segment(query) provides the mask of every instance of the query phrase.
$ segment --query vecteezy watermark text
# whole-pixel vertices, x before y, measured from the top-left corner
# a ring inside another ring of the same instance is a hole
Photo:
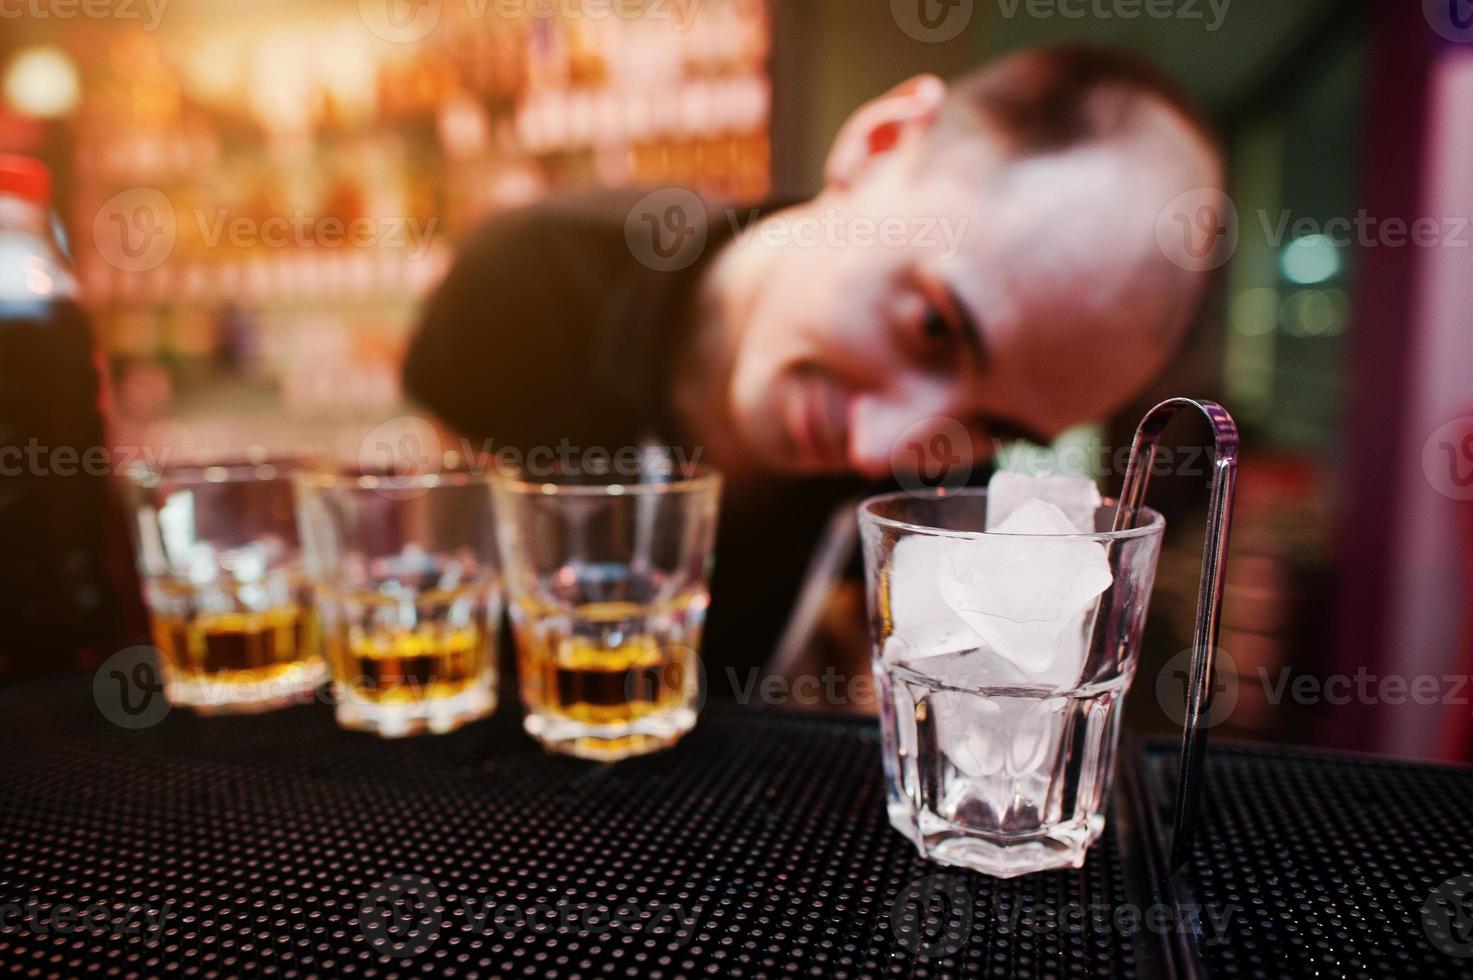
[[[77,19],[98,20],[139,21],[141,30],[148,32],[156,30],[160,24],[169,0],[0,0],[0,20],[16,20],[20,19],[69,21]]]
[[[1142,19],[1163,21],[1200,22],[1207,32],[1217,32],[1223,25],[1233,0],[996,0],[999,13],[1004,19],[1013,19],[1021,15],[1037,20],[1061,19],[1074,21],[1086,19],[1131,21]]]
[[[1086,904],[1076,900],[1047,906],[1019,901],[1004,903],[996,891],[990,908],[980,908],[961,877],[944,873],[929,875],[908,884],[898,892],[889,909],[889,927],[897,946],[919,960],[951,957],[965,948],[977,921],[986,921],[991,929],[1005,923],[1010,933],[1082,935],[1089,934],[1111,934],[1126,937],[1142,934],[1167,935],[1187,930],[1209,947],[1226,943],[1231,920],[1242,909],[1235,904],[1158,903],[1142,906],[1131,902]],[[1022,919],[1025,908],[1029,917],[1025,925]]]
[[[556,444],[525,446],[499,444],[493,437],[478,441],[463,437],[447,446],[431,423],[416,416],[403,416],[381,423],[362,438],[357,458],[362,469],[410,475],[438,471],[448,456],[455,456],[466,471],[479,474],[494,469],[514,471],[531,478],[561,477],[574,478],[586,477],[633,479],[661,473],[687,473],[699,465],[704,454],[701,447],[664,446],[649,444],[615,447],[579,445],[565,437]]]
[[[421,220],[410,216],[356,217],[345,221],[338,217],[312,215],[302,209],[296,209],[289,215],[276,215],[261,219],[235,214],[224,208],[210,212],[197,208],[193,214],[202,241],[208,248],[215,248],[223,241],[232,247],[305,248],[372,247],[411,248],[414,258],[422,257],[428,248],[437,224],[436,217]]]
[[[1097,439],[1072,442],[1056,447],[1039,446],[1021,441],[1007,441],[992,439],[994,458],[1001,469],[1037,476],[1064,473],[1086,473],[1124,475],[1128,467],[1132,446],[1125,444],[1113,446]],[[1187,477],[1202,477],[1212,471],[1213,462],[1209,447],[1188,445],[1179,447],[1157,447],[1150,461],[1151,476],[1173,475]]]
[[[138,730],[156,726],[169,716],[172,706],[166,694],[163,656],[156,647],[141,645],[120,650],[103,661],[93,673],[93,701],[104,718],[121,729]],[[235,670],[225,669],[193,676],[189,681],[195,697],[206,703],[223,703],[240,693],[242,683],[249,683],[253,699],[280,707],[318,705],[333,706],[370,699],[383,689],[380,680],[367,674],[353,674],[336,669],[331,683],[304,682],[300,673],[292,672],[267,680],[258,680]],[[669,661],[657,670],[629,672],[625,680],[625,698],[634,703],[653,699],[655,686],[686,691],[695,711],[704,705],[707,692],[705,671],[695,650],[672,643],[661,648]],[[433,671],[423,676],[400,678],[394,682],[395,695],[411,703],[430,703],[443,696],[436,692],[449,678]],[[494,586],[486,585],[482,601],[493,604]],[[762,695],[779,699],[783,696],[765,688]]]
[[[728,684],[736,702],[742,705],[758,703],[768,706],[833,707],[871,704],[876,701],[873,673],[842,674],[833,667],[826,667],[822,674],[805,673],[792,676],[765,674],[758,668],[750,668],[743,678],[733,666],[725,669]]]
[[[673,22],[678,30],[690,26],[702,0],[465,0],[467,10],[473,19],[492,18],[500,20],[512,20],[526,17],[538,19],[562,18],[568,20],[606,20],[611,19]]]
[[[99,256],[110,265],[124,272],[144,272],[158,267],[170,257],[182,233],[192,226],[193,238],[210,250],[225,246],[233,248],[356,249],[373,248],[407,250],[413,260],[422,259],[431,249],[439,219],[400,215],[362,215],[347,219],[331,215],[316,215],[300,209],[263,218],[235,213],[227,208],[195,208],[181,213],[163,192],[151,187],[136,187],[119,192],[105,201],[92,218],[92,240]]]
[[[1259,209],[1241,214],[1233,199],[1217,188],[1205,187],[1187,191],[1172,199],[1159,213],[1156,226],[1158,246],[1171,263],[1188,270],[1205,271],[1225,265],[1236,253],[1244,237],[1250,237],[1274,249],[1309,241],[1331,249],[1389,249],[1412,248],[1473,249],[1473,219],[1466,215],[1379,215],[1362,208],[1351,214],[1322,218],[1281,210]]]
[[[1473,676],[1458,673],[1430,674],[1377,673],[1362,665],[1350,673],[1315,674],[1284,666],[1273,669],[1261,665],[1242,671],[1226,649],[1215,650],[1213,674],[1208,692],[1209,703],[1201,725],[1208,728],[1227,722],[1246,693],[1256,684],[1262,695],[1256,700],[1273,707],[1289,704],[1310,708],[1324,705],[1335,708],[1353,704],[1365,706],[1384,705],[1394,707],[1408,705],[1466,707],[1473,706]],[[1157,674],[1156,695],[1164,714],[1176,724],[1183,724],[1193,650],[1187,649],[1170,658]]]
[[[66,902],[52,903],[33,895],[24,900],[0,903],[0,934],[23,930],[39,936],[83,934],[98,936],[120,935],[125,937],[142,936],[146,945],[156,945],[160,940],[173,904],[165,901],[159,908],[136,905],[110,905],[101,901],[85,905]]]
[[[1308,216],[1295,216],[1287,209],[1275,215],[1261,208],[1255,213],[1265,242],[1276,248],[1290,241],[1318,235],[1335,247],[1385,248],[1422,247],[1473,248],[1473,220],[1466,216],[1437,217],[1424,215],[1409,219],[1398,216],[1377,216],[1362,208],[1352,216],[1333,217],[1322,221]]]
[[[635,479],[650,473],[653,466],[669,469],[673,473],[685,472],[698,465],[703,454],[700,446],[687,452],[683,447],[626,446],[613,449],[597,446],[581,447],[564,438],[557,446],[542,445],[525,449],[511,446],[495,446],[494,440],[489,439],[477,444],[462,439],[461,450],[465,458],[486,461],[499,468],[516,470],[530,477],[562,476],[572,478],[589,477]]]
[[[106,476],[116,472],[125,472],[139,464],[151,469],[162,468],[171,454],[169,447],[97,446],[84,447],[43,445],[38,438],[31,437],[24,446],[12,445],[0,446],[0,477],[15,477],[26,475],[39,477]]]
[[[917,248],[936,252],[943,259],[953,259],[959,252],[969,225],[967,216],[921,215],[846,215],[831,208],[818,213],[779,214],[765,220],[759,220],[759,211],[750,211],[744,220],[734,211],[727,211],[727,217],[736,247],[747,247],[755,244],[771,248],[794,247],[806,249],[829,248]]]
[[[1397,706],[1405,704],[1467,706],[1473,703],[1473,677],[1461,674],[1431,675],[1377,674],[1359,666],[1353,674],[1333,674],[1322,677],[1306,673],[1296,673],[1289,666],[1272,673],[1266,668],[1258,667],[1257,672],[1270,704],[1275,705],[1288,701],[1307,706],[1323,703],[1334,707],[1355,703],[1365,705],[1383,704]]]
[[[489,900],[480,902],[465,896],[451,895],[451,899],[474,932],[480,935],[513,936],[523,932],[538,934],[553,932],[583,936],[632,935],[644,932],[668,936],[671,944],[680,948],[690,941],[702,911],[700,906],[685,907],[677,903],[625,903],[613,906],[600,903],[554,903],[543,901],[523,905]]]
[[[677,949],[685,946],[694,935],[703,909],[698,905],[687,907],[677,903],[627,901],[611,905],[594,902],[553,901],[515,902],[441,892],[431,880],[419,875],[397,875],[384,879],[368,891],[358,909],[360,934],[380,953],[408,960],[432,949],[447,929],[447,916],[460,919],[459,927],[479,937],[499,936],[509,938],[525,932],[604,937],[643,934],[658,937]]]
[[[630,20],[670,22],[678,32],[687,29],[693,22],[701,0],[460,0],[463,13],[455,18],[476,21],[492,19],[502,21],[562,19],[567,21]],[[380,39],[394,43],[413,43],[429,35],[441,22],[445,0],[358,0],[359,14],[365,27]]]
[[[626,216],[625,233],[627,248],[638,261],[655,271],[676,271],[690,267],[703,256],[710,237],[712,223],[727,222],[733,248],[765,247],[774,249],[907,248],[932,252],[944,260],[954,258],[961,250],[970,225],[969,217],[956,215],[850,214],[831,208],[820,211],[797,208],[764,216],[757,210],[724,209],[719,215],[689,188],[674,186],[656,190],[637,201]]]

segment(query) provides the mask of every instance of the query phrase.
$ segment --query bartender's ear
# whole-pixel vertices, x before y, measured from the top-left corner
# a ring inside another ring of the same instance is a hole
[[[872,161],[897,147],[905,136],[926,131],[937,119],[947,94],[947,84],[937,76],[925,74],[914,77],[860,107],[846,120],[833,145],[826,166],[825,178],[828,185],[840,189],[850,186],[865,170]]]

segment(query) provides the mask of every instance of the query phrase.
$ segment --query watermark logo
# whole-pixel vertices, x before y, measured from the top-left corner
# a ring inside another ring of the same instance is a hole
[[[1155,689],[1157,701],[1164,714],[1176,725],[1185,725],[1187,718],[1187,703],[1194,650],[1189,648],[1172,656],[1157,675]],[[1227,651],[1217,647],[1215,654],[1212,686],[1209,692],[1209,702],[1204,717],[1199,720],[1199,727],[1212,728],[1225,721],[1233,712],[1239,700],[1239,679],[1236,664]]]
[[[1159,214],[1156,223],[1156,234],[1158,246],[1167,259],[1180,268],[1190,271],[1208,271],[1225,265],[1235,252],[1239,241],[1239,217],[1232,199],[1219,189],[1203,187],[1184,192],[1171,200]]]
[[[143,729],[158,724],[170,712],[170,705],[165,695],[159,667],[159,651],[151,646],[134,646],[122,650],[105,659],[95,671],[92,685],[94,700],[103,716],[117,726],[128,729]]]
[[[428,488],[414,479],[440,470],[444,454],[439,434],[430,422],[417,416],[401,416],[376,425],[363,439],[357,452],[360,470],[369,474],[384,474],[384,482],[375,489],[393,499],[412,499],[426,493]],[[396,483],[395,478],[405,482]]]
[[[439,892],[429,879],[415,875],[396,875],[382,881],[369,891],[358,911],[359,929],[365,940],[380,954],[403,959],[411,959],[429,950],[439,939],[444,926],[444,907]]]
[[[1443,882],[1430,893],[1422,908],[1422,923],[1424,934],[1433,946],[1449,956],[1462,959],[1473,957],[1473,875],[1463,874]]]
[[[897,944],[911,955],[921,959],[942,958],[954,955],[964,948],[970,935],[973,921],[974,899],[959,877],[945,874],[937,874],[924,877],[910,883],[898,894],[890,908],[890,928]]]
[[[625,239],[631,253],[639,262],[656,271],[671,272],[690,268],[704,252],[709,236],[708,218],[705,204],[695,192],[683,187],[669,187],[652,192],[636,203],[627,216],[625,227]]]
[[[1432,30],[1444,39],[1457,43],[1473,43],[1473,0],[1422,0],[1423,13]]]
[[[144,272],[158,267],[172,254],[177,238],[177,222],[174,210],[167,197],[156,188],[138,187],[123,191],[109,198],[96,212],[92,225],[93,242],[102,259],[119,270],[130,272]]]
[[[903,490],[914,495],[931,496],[939,489],[956,489],[966,485],[971,479],[975,462],[971,434],[960,421],[949,417],[932,417],[914,423],[905,430],[892,446],[890,457],[892,473]]]
[[[624,693],[626,701],[632,705],[656,705],[665,701],[667,692],[690,692],[689,701],[682,694],[681,701],[697,713],[704,707],[708,694],[707,674],[698,652],[690,647],[677,644],[672,644],[661,648],[659,661],[655,666],[631,668],[625,672]]]
[[[443,0],[359,0],[358,6],[360,18],[367,29],[380,39],[392,43],[414,43],[424,38],[439,24]]]
[[[1431,487],[1438,493],[1452,500],[1464,501],[1473,500],[1473,417],[1465,416],[1450,421],[1439,427],[1424,444],[1421,459],[1424,475]]]
[[[891,0],[892,17],[903,32],[912,38],[923,43],[942,43],[955,39],[965,30],[972,20],[975,10],[975,0]]]

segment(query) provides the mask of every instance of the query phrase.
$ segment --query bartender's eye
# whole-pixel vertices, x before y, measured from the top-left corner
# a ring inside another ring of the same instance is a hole
[[[939,362],[946,361],[953,352],[957,342],[956,329],[939,310],[932,306],[928,308],[914,329],[913,345],[922,358],[928,361]]]

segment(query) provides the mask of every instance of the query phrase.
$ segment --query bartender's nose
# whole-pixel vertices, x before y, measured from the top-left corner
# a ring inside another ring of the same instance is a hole
[[[903,437],[922,438],[930,434],[931,428],[958,424],[942,415],[942,401],[867,394],[851,399],[849,411],[849,434],[848,455],[851,469],[867,479],[883,479],[893,474],[896,467],[905,465],[904,446],[899,445]]]

